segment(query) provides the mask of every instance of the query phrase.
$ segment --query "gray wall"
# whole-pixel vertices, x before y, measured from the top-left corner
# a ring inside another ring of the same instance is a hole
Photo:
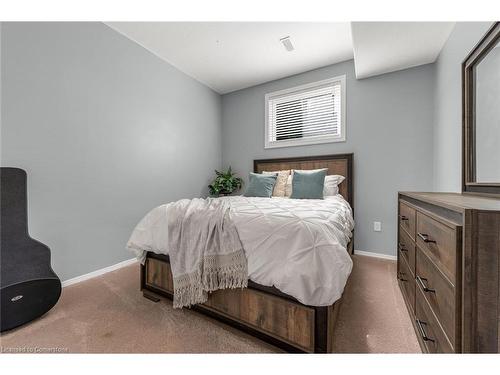
[[[51,247],[53,268],[63,280],[114,264],[132,257],[124,248],[133,228],[146,212],[159,204],[184,197],[203,195],[215,168],[221,165],[220,96],[150,53],[143,48],[101,23],[2,23],[2,68],[1,166],[18,166],[28,171],[29,225],[31,235]]]
[[[397,212],[396,202],[398,190],[430,190],[432,186],[432,131],[434,66],[428,65],[361,80],[355,80],[353,60],[312,71],[224,95],[222,101],[222,154],[224,167],[230,165],[244,177],[252,170],[252,160],[258,158],[315,155],[354,152],[355,212],[355,249],[395,255]],[[264,97],[266,93],[332,77],[347,74],[347,142],[264,150]],[[382,232],[373,232],[373,221],[382,221]]]
[[[434,161],[433,172],[434,190],[441,191],[461,192],[461,143],[462,139],[461,84],[461,63],[491,25],[491,22],[457,22],[448,40],[442,50],[435,64],[436,68],[435,79],[435,107],[433,140],[434,138]]]

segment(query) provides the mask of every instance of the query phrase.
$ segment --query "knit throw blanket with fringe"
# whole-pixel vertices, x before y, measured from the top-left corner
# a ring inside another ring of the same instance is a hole
[[[209,292],[221,289],[247,287],[248,277],[247,260],[235,226],[232,221],[229,214],[230,207],[228,202],[223,199],[215,199],[211,198],[203,199],[182,199],[168,206],[168,243],[170,262],[173,276],[174,288],[173,308],[179,308],[186,307],[207,301]]]

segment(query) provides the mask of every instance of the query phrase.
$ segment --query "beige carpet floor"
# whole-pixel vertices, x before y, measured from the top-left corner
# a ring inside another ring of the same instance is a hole
[[[60,301],[49,313],[27,325],[3,334],[0,338],[0,345],[3,352],[15,350],[47,352],[54,351],[76,353],[268,353],[281,351],[270,345],[193,311],[172,309],[170,302],[163,301],[154,303],[144,298],[139,290],[139,265],[133,265],[81,283],[64,288]],[[354,270],[345,291],[335,335],[335,351],[341,353],[408,353],[421,352],[396,281],[396,262],[354,255]]]

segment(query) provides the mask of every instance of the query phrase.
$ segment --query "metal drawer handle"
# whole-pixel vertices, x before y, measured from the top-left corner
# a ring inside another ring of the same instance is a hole
[[[426,334],[423,326],[426,325],[427,325],[427,323],[419,320],[420,319],[416,319],[417,326],[421,336],[424,341],[428,341],[435,342],[435,340],[428,337]]]
[[[402,221],[406,221],[409,220],[408,217],[407,217],[403,215],[399,215],[399,217]]]
[[[409,280],[403,278],[403,277],[405,274],[404,272],[400,271],[398,274],[398,278],[399,280],[405,282]]]
[[[404,249],[404,245],[402,243],[398,243],[399,250],[403,252],[407,252],[409,250],[405,248]]]
[[[422,278],[419,276],[417,276],[416,279],[417,282],[423,290],[424,292],[428,292],[435,293],[435,290],[433,289],[428,288],[424,282],[424,281],[428,281],[426,280],[428,279]]]
[[[436,241],[434,240],[429,239],[429,235],[427,234],[422,233],[418,232],[417,235],[426,243],[436,243]]]

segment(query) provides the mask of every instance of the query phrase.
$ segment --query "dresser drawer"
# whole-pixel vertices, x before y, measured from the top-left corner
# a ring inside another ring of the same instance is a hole
[[[444,332],[441,328],[426,300],[420,288],[417,288],[416,295],[416,316],[415,321],[418,335],[420,340],[428,353],[453,353],[453,349]]]
[[[437,266],[449,279],[455,286],[456,278],[457,239],[457,229],[449,226],[421,212],[417,212],[417,222],[416,226],[417,236],[417,245]]]
[[[404,296],[411,310],[411,313],[414,314],[415,310],[415,280],[413,274],[409,270],[407,263],[404,258],[400,251],[399,253],[398,262],[398,278],[401,289]]]
[[[415,231],[416,213],[415,209],[404,203],[405,202],[399,201],[399,216],[398,220],[401,227],[405,229],[412,239],[415,240]]]
[[[398,249],[406,260],[409,266],[410,272],[411,270],[412,275],[415,275],[415,243],[404,230],[400,228],[399,232]]]
[[[442,274],[434,265],[428,257],[417,247],[416,256],[416,287],[421,291],[431,308],[452,344],[456,347],[456,334],[455,330],[456,318],[456,309],[455,288]]]

